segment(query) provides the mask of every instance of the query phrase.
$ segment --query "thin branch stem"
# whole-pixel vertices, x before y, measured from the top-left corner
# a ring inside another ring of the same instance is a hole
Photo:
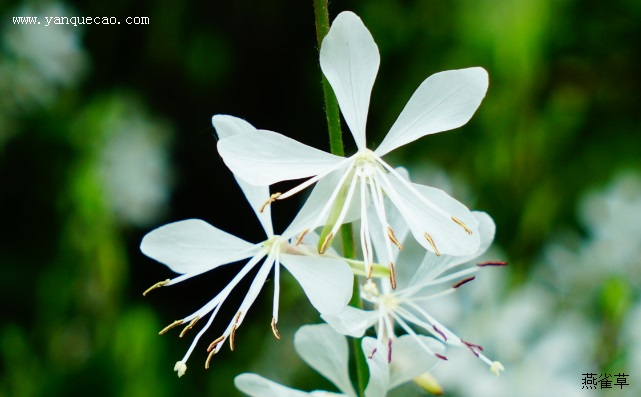
[[[330,84],[324,75],[322,75],[322,84],[324,96],[326,117],[327,121],[331,153],[336,155],[343,156],[345,155],[343,143],[338,102]],[[358,396],[363,397],[365,388],[368,380],[368,370],[364,355],[361,346],[361,338],[354,338],[352,341],[352,350],[357,376],[357,383]],[[318,48],[320,49],[323,39],[328,33],[330,28],[328,8],[328,0],[313,0]],[[345,258],[355,259],[355,253],[353,233],[352,228],[350,224],[341,225],[341,231],[343,250],[343,254]],[[353,295],[349,305],[356,307],[362,308],[362,303],[360,298],[358,277],[355,277],[354,282]]]

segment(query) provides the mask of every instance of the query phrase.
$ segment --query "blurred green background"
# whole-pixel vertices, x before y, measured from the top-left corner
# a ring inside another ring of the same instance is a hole
[[[136,1],[0,1],[0,261],[3,274],[0,280],[0,396],[115,396],[240,395],[232,385],[234,375],[251,370],[306,390],[332,387],[305,367],[293,353],[290,339],[299,325],[321,321],[293,280],[283,277],[281,341],[274,341],[270,331],[272,284],[268,283],[237,336],[237,350],[216,355],[208,372],[203,369],[206,344],[224,328],[244,295],[237,294],[190,359],[187,374],[179,380],[172,371],[194,336],[156,335],[165,325],[196,310],[232,278],[235,265],[143,297],[140,293],[153,283],[173,276],[167,268],[143,256],[137,247],[144,234],[167,222],[196,217],[254,243],[262,239],[261,229],[218,154],[210,116],[231,113],[261,128],[277,131],[319,148],[328,149],[311,1],[220,1],[193,3],[168,0]],[[387,160],[394,165],[405,165],[428,185],[435,169],[445,173],[452,193],[471,207],[489,212],[497,223],[497,245],[510,264],[505,295],[533,283],[551,293],[554,309],[580,312],[596,330],[590,364],[576,368],[576,388],[581,390],[581,374],[588,371],[632,371],[633,351],[621,329],[633,307],[639,306],[639,255],[621,259],[625,270],[609,271],[610,255],[621,251],[618,236],[603,256],[589,254],[583,266],[607,269],[585,282],[595,291],[564,288],[548,266],[547,247],[559,243],[576,256],[598,230],[585,220],[585,196],[603,190],[622,173],[636,184],[641,173],[641,73],[641,2],[634,0],[593,1],[563,0],[404,0],[331,1],[330,19],[346,8],[359,14],[378,43],[382,59],[369,113],[368,142],[375,148],[423,78],[442,70],[482,65],[490,74],[489,94],[469,124],[455,131],[433,135],[397,151]],[[14,25],[12,16],[116,16],[122,25],[48,26]],[[632,230],[619,233],[641,252],[641,203],[621,214]],[[275,230],[283,230],[300,206],[294,199],[275,207]],[[149,16],[150,25],[124,25],[126,16]],[[354,142],[346,135],[347,151],[353,152]],[[630,379],[631,387],[641,387],[641,378]],[[639,201],[639,189],[625,196]]]

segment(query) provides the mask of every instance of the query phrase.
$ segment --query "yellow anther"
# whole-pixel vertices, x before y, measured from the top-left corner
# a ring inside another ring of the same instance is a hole
[[[215,349],[214,351],[213,349],[208,355],[208,356],[205,363],[205,369],[209,369],[211,360],[216,353]]]
[[[397,285],[396,284],[395,274],[395,270],[393,262],[391,262],[389,263],[390,271],[390,283],[393,290],[395,290]]]
[[[367,267],[367,271],[366,278],[368,280],[370,280],[373,272],[373,266],[371,264]]]
[[[159,282],[156,283],[143,292],[143,296],[145,296],[150,292],[155,289],[159,288],[169,283],[170,281],[170,279],[166,279],[166,280]]]
[[[200,318],[201,317],[197,316],[182,330],[179,336],[181,339],[186,333],[188,331],[193,327]]]
[[[319,251],[320,254],[324,254],[326,251],[333,237],[333,233],[331,232],[330,232],[325,239]]]
[[[424,233],[424,235],[427,241],[429,242],[433,249],[436,255],[439,256],[441,255],[436,246],[433,239],[432,238],[428,233]]]
[[[259,212],[262,213],[267,206],[278,199],[282,194],[283,193],[273,193],[266,202],[260,207]]]
[[[238,324],[239,319],[241,315],[241,312],[239,311],[236,316],[234,320],[234,323],[231,330],[229,338],[231,351],[233,351],[235,346],[235,334]]]
[[[215,340],[208,346],[207,351],[210,352],[220,343],[226,338],[224,336],[220,336]]]
[[[176,320],[171,324],[167,326],[159,332],[159,335],[163,335],[164,334],[171,329],[179,325],[183,324],[183,320]]]
[[[397,246],[399,250],[402,250],[403,248],[402,244],[398,241],[392,229],[388,225],[387,229],[387,233],[390,240]]]
[[[302,232],[296,241],[295,245],[298,246],[302,241],[304,237],[309,231],[311,229],[307,228]]]
[[[452,220],[464,229],[467,233],[471,235],[472,233],[472,231],[460,220],[455,217],[451,217]]]
[[[276,339],[280,340],[281,338],[281,337],[278,330],[276,325],[277,325],[275,318],[272,318],[271,326],[272,330],[273,333],[276,338]]]

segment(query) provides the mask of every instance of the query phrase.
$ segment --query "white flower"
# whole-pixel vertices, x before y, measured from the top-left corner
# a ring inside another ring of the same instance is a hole
[[[346,263],[342,260],[308,255],[312,250],[298,244],[290,244],[289,240],[301,233],[301,224],[306,213],[313,214],[313,209],[304,209],[282,235],[274,235],[269,211],[257,214],[268,238],[261,243],[253,244],[218,229],[201,220],[192,219],[168,224],[152,231],[143,238],[141,249],[144,254],[166,265],[181,276],[158,283],[147,290],[145,294],[155,288],[172,285],[226,264],[250,258],[229,284],[210,301],[197,311],[173,323],[161,331],[161,335],[177,325],[186,325],[180,335],[182,336],[195,325],[198,320],[209,315],[208,321],[196,336],[184,358],[177,363],[175,368],[179,376],[185,373],[187,360],[199,339],[212,323],[221,307],[235,286],[255,267],[262,263],[249,289],[236,314],[222,335],[210,344],[208,350],[209,356],[204,367],[208,368],[212,356],[219,351],[226,339],[230,338],[230,347],[234,350],[234,336],[273,268],[275,287],[273,305],[272,332],[279,339],[277,327],[278,319],[280,264],[288,269],[300,284],[314,307],[321,313],[336,313],[344,308],[352,295],[353,274]],[[220,136],[246,133],[254,129],[251,125],[239,119],[226,116],[217,116],[212,120]],[[237,179],[249,202],[254,205],[268,198],[268,188],[251,186]]]
[[[263,397],[346,396],[357,397],[349,377],[348,360],[348,344],[346,338],[338,334],[325,324],[302,326],[296,333],[294,342],[297,353],[309,365],[333,383],[343,393],[339,394],[325,391],[306,392],[286,387],[255,374],[247,373],[236,376],[235,381],[236,388],[253,397]],[[367,359],[369,370],[369,382],[365,390],[365,397],[385,397],[388,391],[419,376],[432,369],[436,361],[431,357],[414,354],[418,347],[415,339],[406,336],[399,338],[395,346],[394,360],[390,363],[380,355]],[[430,345],[435,351],[443,351],[443,345],[431,338],[421,336],[421,342]],[[376,347],[377,341],[372,338],[364,338],[362,343],[363,352],[368,352]]]
[[[347,306],[344,311],[335,315],[321,315],[337,332],[354,337],[361,337],[369,327],[376,326],[378,345],[389,346],[388,353],[391,359],[391,350],[396,351],[392,346],[395,342],[395,326],[397,325],[414,338],[422,350],[429,355],[447,361],[445,356],[432,350],[430,346],[422,342],[422,338],[411,325],[429,333],[442,342],[451,345],[468,348],[474,355],[490,366],[491,371],[497,375],[504,369],[500,363],[491,361],[482,354],[482,347],[462,339],[456,335],[434,318],[425,308],[432,300],[450,294],[466,283],[475,279],[471,275],[486,266],[504,266],[504,262],[488,262],[461,269],[459,267],[483,254],[492,243],[495,232],[495,225],[491,218],[483,212],[472,212],[479,223],[479,233],[481,237],[481,245],[475,254],[465,257],[444,255],[440,257],[425,255],[418,268],[410,268],[401,260],[398,269],[415,270],[410,274],[400,272],[398,280],[398,289],[392,290],[386,280],[381,280],[380,289],[372,280],[363,286],[362,299],[374,308],[370,311]]]
[[[336,234],[340,225],[360,215],[361,221],[360,241],[366,266],[372,263],[372,249],[370,227],[364,216],[370,201],[374,203],[379,222],[385,233],[400,248],[388,223],[383,204],[384,197],[388,197],[407,223],[416,240],[425,248],[437,254],[468,255],[476,251],[479,244],[476,220],[465,206],[438,189],[409,183],[381,158],[392,150],[426,135],[453,129],[464,125],[472,116],[482,101],[488,86],[487,72],[479,67],[442,72],[430,76],[419,86],[379,147],[373,151],[367,148],[365,140],[365,128],[371,91],[381,61],[378,49],[371,35],[358,16],[350,12],[342,12],[334,21],[321,46],[320,65],[336,94],[340,107],[358,148],[358,152],[349,158],[332,155],[308,146],[274,132],[262,130],[254,134],[239,135],[219,141],[218,151],[233,172],[250,183],[258,185],[269,185],[280,181],[310,177],[312,178],[284,194],[272,194],[271,201],[287,198],[318,181],[316,189],[317,201],[322,204],[322,210],[313,224],[307,225],[310,229],[323,225],[329,225],[322,235],[319,251],[322,252]]]

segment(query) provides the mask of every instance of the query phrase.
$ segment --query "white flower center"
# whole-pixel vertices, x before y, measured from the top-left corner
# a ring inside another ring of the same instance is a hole
[[[379,166],[377,161],[377,157],[374,152],[368,149],[363,149],[354,155],[354,159],[353,168],[359,177],[367,179],[372,177],[380,166]]]

